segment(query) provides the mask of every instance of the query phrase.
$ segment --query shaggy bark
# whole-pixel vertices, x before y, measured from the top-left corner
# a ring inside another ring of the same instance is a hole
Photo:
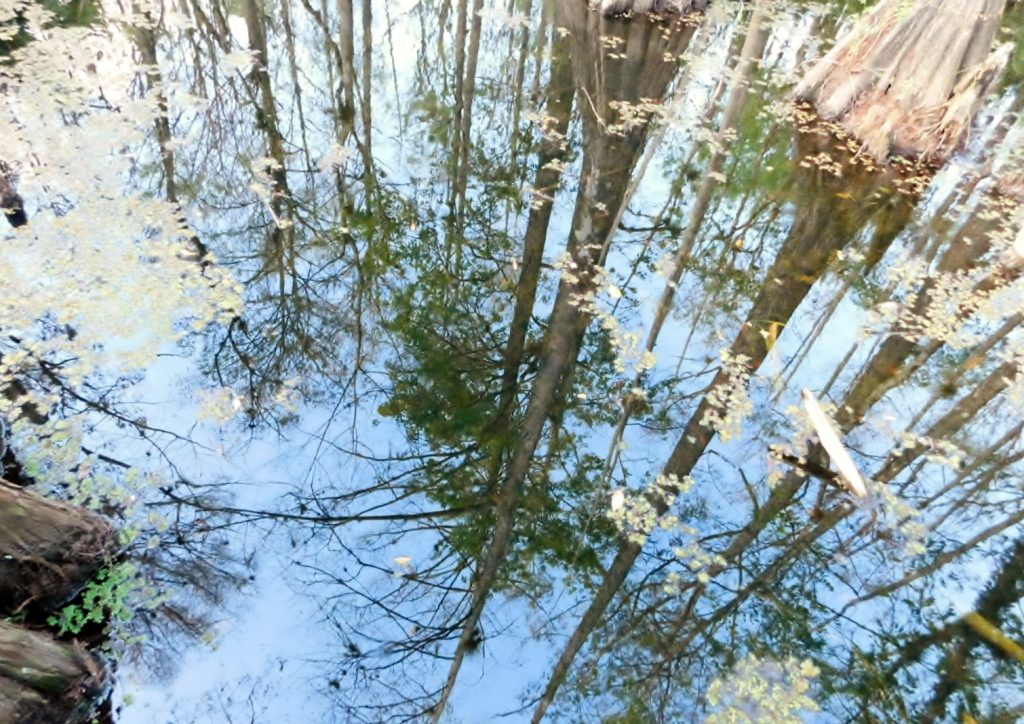
[[[637,15],[650,14],[684,14],[690,12],[699,12],[705,10],[707,6],[707,0],[599,0],[591,4],[597,6],[600,12],[606,15],[629,14]]]
[[[796,98],[812,102],[823,118],[840,122],[861,141],[878,161],[893,155],[908,155],[940,163],[959,147],[966,136],[981,98],[994,87],[1009,59],[1012,43],[1003,44],[990,53],[1006,0],[918,0],[908,9],[906,0],[883,0],[861,19],[805,76],[794,92]]]
[[[56,721],[71,724],[90,721],[95,702],[103,696],[109,687],[109,678],[105,669],[97,659],[82,649],[57,641],[44,633],[31,631],[0,621],[0,720],[9,724],[51,724]]]
[[[68,601],[76,595],[102,565],[114,555],[117,547],[117,537],[111,525],[96,514],[60,501],[51,500],[0,481],[0,613],[22,612],[29,607],[40,610],[50,610]]]

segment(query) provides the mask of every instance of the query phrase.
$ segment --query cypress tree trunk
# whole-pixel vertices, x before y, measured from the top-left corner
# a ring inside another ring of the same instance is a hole
[[[58,501],[45,498],[35,493],[0,481],[0,613],[18,613],[28,609],[47,611],[63,604],[75,596],[103,564],[115,554],[117,543],[116,534],[108,522],[92,512]]]
[[[100,661],[81,648],[57,641],[45,633],[31,631],[0,621],[0,720],[8,724],[53,724],[57,722],[72,724],[90,721],[95,703],[106,694],[109,684],[109,676]]]
[[[1005,6],[1005,0],[917,0],[908,7],[907,0],[882,0],[855,25],[806,75],[794,91],[796,98],[811,102],[824,119],[841,122],[880,162],[897,153],[940,163],[953,153],[965,138],[981,98],[992,89],[1009,59],[1012,43],[1006,43],[989,53]]]
[[[654,13],[661,14],[681,14],[698,11],[703,11],[707,6],[707,0],[599,0],[593,3],[604,15],[632,14],[637,15]]]
[[[51,500],[0,480],[0,616],[28,613],[33,620],[51,612],[77,595],[100,567],[117,553],[117,537],[110,523],[94,513],[61,501]],[[90,721],[95,706],[109,691],[109,674],[102,662],[87,652],[82,645],[58,641],[45,632],[35,631],[0,620],[0,722],[7,724],[50,724],[56,722],[74,723]]]

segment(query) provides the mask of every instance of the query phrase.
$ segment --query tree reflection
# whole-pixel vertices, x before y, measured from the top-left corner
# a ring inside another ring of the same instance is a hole
[[[950,712],[1004,714],[995,687],[1021,678],[997,647],[949,603],[959,579],[975,577],[970,598],[980,618],[1012,637],[1018,599],[1020,436],[1020,187],[1016,90],[1006,90],[962,158],[978,172],[961,177],[913,162],[877,163],[841,128],[786,100],[796,60],[819,52],[805,28],[834,32],[839,11],[754,4],[709,17],[609,19],[579,3],[512,3],[513,15],[477,0],[397,6],[305,1],[267,7],[249,0],[237,8],[192,2],[181,27],[153,19],[133,37],[150,70],[140,92],[160,94],[152,160],[140,177],[187,216],[198,260],[218,260],[245,282],[246,309],[203,340],[201,388],[226,389],[254,440],[270,441],[305,474],[278,506],[248,505],[183,482],[153,502],[179,520],[158,551],[139,554],[154,574],[219,606],[225,584],[244,578],[248,552],[219,553],[247,525],[268,531],[267,554],[292,562],[295,586],[316,601],[337,644],[325,658],[326,690],[343,719],[378,721],[457,713],[463,660],[513,647],[527,617],[557,658],[549,677],[533,670],[536,721],[552,706],[620,721],[674,720],[706,713],[708,685],[750,655],[814,660],[818,703],[839,718],[941,719]],[[804,387],[819,396],[873,492],[871,508],[852,499],[797,401]],[[162,618],[199,633],[198,613],[166,604]],[[394,48],[412,37],[416,51],[403,58]],[[185,95],[206,100],[180,111]],[[643,509],[640,522],[616,513]]]

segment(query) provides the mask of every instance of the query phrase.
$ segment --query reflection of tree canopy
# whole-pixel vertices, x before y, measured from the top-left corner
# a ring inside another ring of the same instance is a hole
[[[714,441],[716,398],[703,393],[733,381],[734,369],[715,370],[716,344],[704,325],[687,334],[685,360],[636,377],[616,370],[617,340],[608,327],[585,331],[588,315],[557,311],[577,291],[602,287],[587,265],[606,260],[576,240],[569,247],[576,280],[556,291],[528,231],[537,228],[542,250],[550,205],[542,196],[527,210],[500,190],[526,182],[546,196],[559,180],[560,135],[574,136],[551,101],[566,98],[557,49],[576,41],[576,111],[582,116],[582,166],[567,168],[581,188],[568,238],[579,239],[581,226],[607,214],[606,227],[588,232],[599,241],[611,231],[643,143],[587,126],[589,109],[603,109],[600,86],[584,79],[587,30],[570,26],[569,42],[553,34],[544,136],[533,147],[543,162],[509,166],[499,141],[508,102],[480,69],[473,89],[457,74],[485,59],[464,56],[436,81],[435,38],[424,42],[406,128],[426,124],[430,131],[415,142],[421,154],[452,159],[441,175],[407,189],[377,177],[362,220],[356,204],[319,215],[301,200],[329,192],[298,184],[301,174],[286,174],[290,225],[282,233],[296,249],[337,238],[334,258],[381,254],[372,275],[339,261],[337,276],[281,283],[288,269],[329,267],[304,251],[285,250],[253,275],[246,319],[235,321],[217,355],[234,353],[251,380],[265,373],[271,390],[293,374],[307,379],[311,360],[326,381],[347,339],[370,339],[388,377],[368,376],[381,393],[375,409],[404,429],[408,450],[387,458],[345,445],[377,473],[372,484],[344,491],[324,477],[297,517],[328,525],[352,520],[385,527],[360,543],[331,531],[332,547],[366,566],[342,576],[331,566],[317,569],[347,592],[330,607],[349,616],[344,636],[352,648],[344,679],[373,687],[389,668],[402,665],[431,703],[432,658],[461,630],[461,652],[476,647],[478,624],[464,622],[494,521],[504,515],[501,495],[522,440],[535,434],[508,553],[500,555],[496,590],[537,600],[567,585],[560,569],[586,581],[609,541],[607,524],[593,515],[605,452],[588,443],[589,431],[613,421],[625,404],[624,439],[679,437],[674,468],[697,483],[679,511],[697,537],[668,528],[640,550],[607,624],[584,649],[584,667],[573,681],[578,696],[613,696],[662,716],[744,654],[812,656],[828,682],[848,665],[830,659],[825,633],[849,620],[823,592],[840,585],[854,593],[845,605],[866,610],[873,590],[861,567],[883,570],[902,557],[904,512],[890,500],[871,524],[836,489],[821,450],[802,451],[800,433],[772,412],[772,399],[789,400],[794,386],[814,386],[837,401],[836,424],[865,444],[857,456],[877,484],[889,484],[908,506],[937,511],[940,523],[981,536],[946,545],[931,535],[919,562],[892,579],[888,602],[907,585],[917,592],[895,620],[902,627],[949,614],[909,603],[943,586],[942,569],[1017,524],[998,493],[1000,450],[1014,440],[1012,430],[967,446],[981,454],[947,474],[951,443],[969,429],[989,430],[990,408],[1016,376],[1013,360],[990,362],[1015,322],[998,311],[1016,276],[984,261],[1002,254],[1005,234],[986,225],[988,201],[972,213],[970,185],[951,192],[951,205],[968,209],[965,223],[954,222],[936,194],[911,219],[904,198],[915,196],[913,170],[890,178],[869,170],[850,173],[830,137],[804,136],[789,146],[794,117],[776,112],[768,95],[738,105],[733,140],[705,154],[699,139],[670,130],[693,148],[663,210],[623,223],[636,243],[613,253],[606,263],[631,273],[615,311],[642,325],[641,287],[661,249],[693,219],[699,220],[679,269],[683,312],[704,324],[741,327],[731,352],[754,373],[773,352],[785,361],[770,395],[758,382],[750,392],[759,421],[728,446]],[[860,304],[875,306],[899,331],[871,353],[860,343],[832,370],[807,372],[836,324]],[[890,409],[920,408],[907,418],[918,437],[893,451],[894,433],[877,437],[871,411],[885,400]],[[660,461],[628,449],[605,474],[631,488]],[[688,188],[719,172],[729,181],[696,218],[686,201]],[[323,325],[305,342],[309,324],[270,301],[299,310],[299,289],[321,303]],[[347,328],[329,299],[353,293],[369,303]],[[428,546],[435,552],[394,579],[388,551],[406,553]],[[455,11],[456,30],[443,41],[470,48],[479,29]],[[878,651],[870,641],[900,641],[884,628],[850,638],[848,650]],[[939,313],[955,328],[973,329],[971,339],[935,337]],[[704,570],[715,585],[686,577],[700,549],[712,557]],[[875,695],[880,689],[830,686],[842,702]],[[550,401],[531,417],[528,406],[541,384],[550,386]],[[796,433],[793,451],[776,449],[776,463],[753,462]],[[602,157],[620,164],[613,181],[601,187]],[[465,114],[493,119],[488,133],[461,122]],[[796,348],[782,333],[793,326],[811,335]],[[366,172],[355,171],[339,188],[360,189]],[[524,43],[523,78],[546,69],[532,64]],[[616,41],[606,41],[608,69],[615,69]],[[383,195],[392,194],[395,214],[381,213]],[[533,284],[552,313],[534,308]],[[942,396],[963,389],[952,411]],[[757,481],[782,476],[770,492]],[[526,228],[527,247],[519,248],[516,231]],[[917,385],[940,392],[921,400]],[[271,329],[279,336],[275,346],[261,336]],[[609,209],[589,217],[586,203]],[[263,218],[269,238],[283,235]],[[997,315],[986,329],[978,315]],[[927,482],[934,467],[942,483]],[[965,259],[963,238],[974,240]]]
[[[513,648],[527,618],[559,662],[541,705],[621,721],[673,720],[703,713],[710,684],[748,660],[811,660],[819,672],[813,698],[837,718],[940,718],[949,713],[999,716],[1020,702],[1000,697],[1000,687],[1020,683],[1021,668],[949,602],[955,597],[1011,638],[1019,619],[1020,419],[1019,159],[1007,151],[1019,137],[1017,93],[1008,87],[963,157],[963,177],[905,163],[878,169],[847,134],[786,101],[791,42],[812,58],[829,40],[793,34],[816,13],[820,32],[837,32],[832,9],[782,11],[761,2],[718,16],[678,21],[605,19],[577,4],[516,3],[522,17],[478,3],[418,3],[408,12],[303,3],[191,6],[133,37],[150,66],[144,91],[161,96],[152,138],[134,179],[183,211],[194,231],[193,246],[244,282],[245,309],[203,338],[201,387],[227,388],[254,432],[269,424],[306,474],[277,509],[247,508],[184,486],[166,491],[159,504],[183,515],[177,546],[146,561],[179,582],[196,565],[190,585],[217,601],[216,563],[196,540],[214,536],[208,526],[275,521],[267,552],[294,558],[296,584],[316,598],[343,651],[328,658],[328,688],[348,718],[379,720],[439,712],[437,698],[459,693],[458,664]],[[871,509],[852,501],[798,402],[805,387],[820,399],[873,492]],[[408,64],[394,50],[404,39],[417,47]]]
[[[60,601],[39,600],[40,609],[6,611],[23,627],[41,627],[126,662],[155,648],[192,644],[209,629],[208,607],[223,601],[226,588],[240,580],[244,567],[235,548],[203,548],[194,508],[188,506],[169,519],[158,513],[165,494],[181,476],[171,459],[196,447],[188,437],[149,422],[138,401],[142,370],[159,353],[192,338],[189,333],[234,312],[239,302],[231,275],[207,263],[197,264],[195,239],[183,228],[175,201],[150,194],[145,166],[152,118],[160,115],[160,102],[142,90],[148,73],[134,62],[134,15],[100,4],[17,3],[0,9],[3,30],[1,164],[33,209],[2,244],[4,274],[0,382],[2,386],[3,476],[6,482],[29,486],[67,503],[68,515],[90,520],[83,507],[100,512],[119,528],[88,582],[68,577]],[[4,526],[15,539],[11,555],[35,566],[31,521]],[[87,539],[70,535],[68,556],[90,556]],[[178,491],[213,499],[211,490],[180,480]],[[8,701],[17,709],[23,696],[15,692]],[[178,662],[168,659],[161,673],[173,671]],[[19,518],[18,504],[7,511]]]

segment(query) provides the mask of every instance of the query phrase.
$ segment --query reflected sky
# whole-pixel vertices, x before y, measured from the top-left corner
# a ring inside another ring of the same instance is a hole
[[[880,166],[838,125],[825,123],[789,96],[794,83],[853,23],[860,4],[721,3],[679,20],[603,18],[580,3],[507,2],[241,3],[168,7],[131,41],[152,68],[137,93],[158,94],[166,111],[139,142],[129,183],[181,208],[192,234],[196,274],[225,269],[241,284],[244,307],[165,352],[109,401],[65,410],[112,469],[155,469],[161,477],[142,494],[148,512],[170,522],[139,559],[169,598],[133,624],[151,637],[119,664],[118,721],[427,721],[450,693],[445,721],[529,720],[571,633],[596,610],[547,715],[569,721],[702,721],[714,708],[709,687],[750,658],[814,662],[813,721],[1008,720],[1020,708],[1021,667],[963,618],[973,610],[1019,641],[1021,579],[1011,573],[1021,533],[1021,303],[1020,48],[997,91],[981,105],[968,143],[943,169],[904,159]],[[822,426],[829,425],[868,488],[858,494]],[[23,189],[33,219],[58,215],[29,177]],[[1005,40],[1022,24],[1017,5],[1003,16]],[[827,423],[808,411],[808,396],[820,403]]]

